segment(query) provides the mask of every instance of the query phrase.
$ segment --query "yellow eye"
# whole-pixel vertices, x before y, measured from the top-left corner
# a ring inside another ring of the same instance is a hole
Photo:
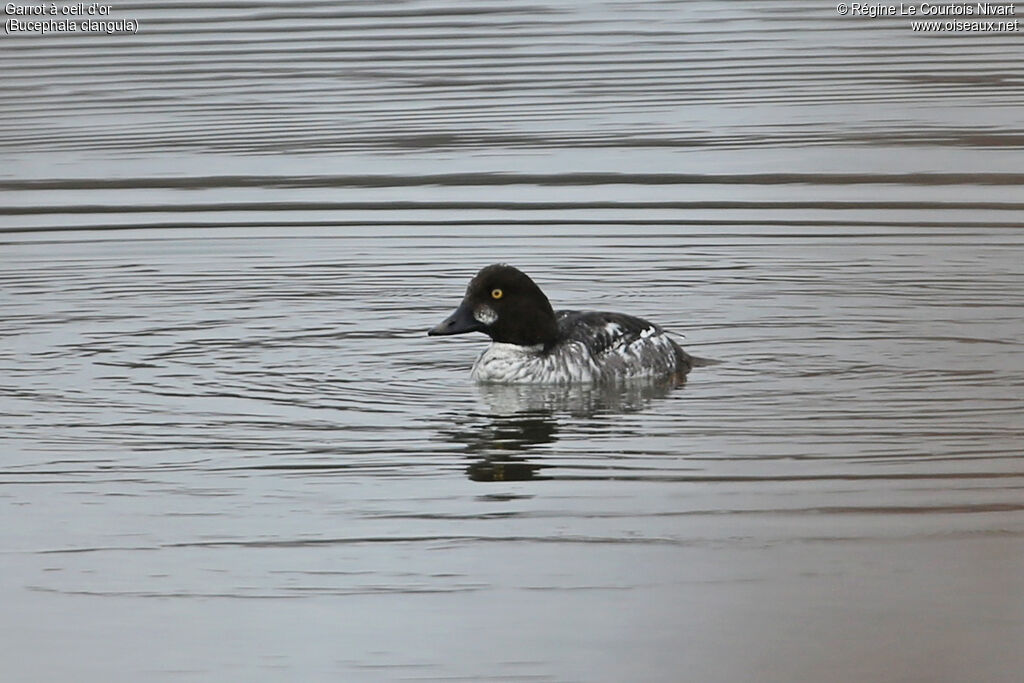
[[[503,298],[503,292],[501,288],[496,288],[491,291],[491,295],[493,299],[497,300]]]

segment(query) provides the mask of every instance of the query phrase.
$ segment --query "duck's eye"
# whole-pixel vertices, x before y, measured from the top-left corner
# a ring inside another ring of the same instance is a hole
[[[503,298],[503,290],[499,288],[496,288],[491,291],[491,297],[496,300]]]

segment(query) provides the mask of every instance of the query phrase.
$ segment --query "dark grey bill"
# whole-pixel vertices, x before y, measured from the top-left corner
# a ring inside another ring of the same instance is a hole
[[[428,330],[427,334],[431,336],[439,336],[459,334],[485,330],[485,326],[473,317],[472,311],[470,306],[463,302],[456,311],[438,325]]]

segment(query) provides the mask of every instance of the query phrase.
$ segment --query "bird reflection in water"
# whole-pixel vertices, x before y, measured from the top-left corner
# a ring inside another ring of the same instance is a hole
[[[549,445],[558,441],[562,422],[567,420],[592,419],[640,411],[683,384],[675,378],[637,380],[608,386],[580,385],[503,385],[481,384],[476,387],[489,412],[464,415],[440,433],[445,439],[464,445],[472,460],[465,471],[472,481],[515,481],[549,479],[542,472],[554,465],[539,463],[540,453],[531,458],[530,452],[549,450]]]

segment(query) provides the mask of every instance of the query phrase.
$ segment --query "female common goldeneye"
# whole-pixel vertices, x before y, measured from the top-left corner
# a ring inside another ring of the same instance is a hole
[[[470,282],[463,300],[455,312],[428,332],[428,336],[451,335],[479,331],[488,335],[493,341],[472,366],[472,379],[485,383],[535,383],[558,384],[616,381],[644,377],[649,378],[671,376],[682,380],[695,361],[658,326],[637,317],[616,313],[564,310],[555,312],[540,288],[524,272],[503,263],[484,267]]]

